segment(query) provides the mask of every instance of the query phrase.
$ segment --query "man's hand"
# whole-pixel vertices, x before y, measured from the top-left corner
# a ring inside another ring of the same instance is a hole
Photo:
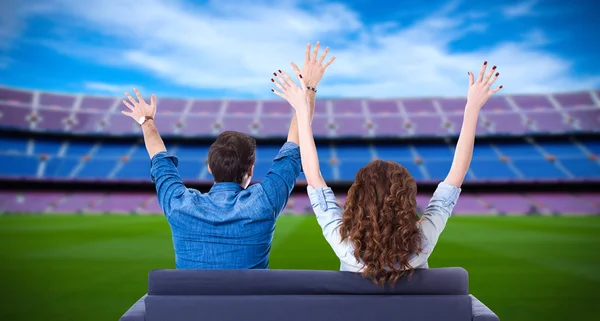
[[[490,89],[490,88],[498,77],[500,73],[496,71],[496,66],[493,66],[486,76],[484,76],[487,66],[487,60],[482,66],[477,80],[475,82],[473,73],[469,72],[469,86],[467,98],[467,108],[473,108],[478,112],[491,96],[504,87],[500,86],[494,89]]]
[[[335,56],[330,59],[324,66],[323,62],[327,55],[329,50],[329,47],[326,48],[321,57],[317,61],[317,57],[320,45],[320,42],[317,41],[311,57],[311,44],[309,43],[306,48],[305,60],[304,61],[304,66],[300,70],[295,63],[292,62],[291,65],[296,73],[297,74],[302,74],[306,86],[308,86],[316,88],[318,83],[320,82],[327,67],[335,60]]]
[[[135,87],[134,89],[135,93],[139,101],[136,101],[127,91],[125,94],[128,98],[131,104],[124,99],[123,102],[130,110],[130,112],[122,111],[124,115],[131,117],[137,122],[143,117],[149,116],[154,118],[157,110],[156,103],[156,96],[153,94],[151,97],[151,104],[149,105],[147,104],[139,92]]]

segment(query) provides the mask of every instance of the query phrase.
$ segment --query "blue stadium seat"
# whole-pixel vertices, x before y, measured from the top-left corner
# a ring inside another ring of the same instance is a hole
[[[580,178],[600,178],[600,165],[598,160],[592,160],[585,158],[574,158],[570,159],[560,159],[560,161],[575,177]]]
[[[508,156],[512,158],[525,156],[526,157],[539,156],[541,159],[542,155],[533,145],[526,143],[498,143],[496,145],[503,155]]]
[[[365,162],[365,164],[372,160],[372,154],[369,147],[363,144],[364,145],[339,145],[335,147],[337,158],[341,160],[349,160]]]
[[[150,158],[145,158],[143,159],[131,159],[128,161],[123,163],[123,166],[115,173],[115,178],[140,179],[144,179],[149,181],[151,179],[150,168]]]
[[[65,156],[83,156],[89,154],[94,144],[89,141],[70,141],[68,147],[66,151]]]
[[[133,145],[129,143],[121,143],[107,142],[103,142],[98,148],[95,153],[95,155],[102,155],[102,157],[108,157],[112,156],[119,157],[124,156],[132,149]]]
[[[76,178],[84,178],[88,179],[92,178],[97,179],[106,179],[117,164],[117,158],[92,158],[84,164],[80,171],[77,173]]]
[[[44,177],[59,178],[68,178],[70,174],[74,169],[80,161],[80,158],[74,157],[52,157],[47,161],[44,173]]]
[[[58,154],[60,148],[62,144],[62,141],[58,140],[45,140],[36,139],[34,145],[34,154],[38,154],[36,155],[43,154],[54,155]]]
[[[600,155],[600,141],[582,141],[583,145],[592,152],[597,155]]]
[[[567,175],[556,167],[553,163],[541,158],[540,160],[534,159],[514,159],[513,162],[516,167],[520,170],[527,179],[562,179],[567,178]]]
[[[494,149],[493,148],[491,144],[487,143],[475,143],[474,151],[473,155],[473,159],[498,159],[498,155]]]
[[[503,163],[498,159],[481,159],[473,158],[470,168],[474,174],[477,180],[506,180],[510,179],[512,180],[518,178],[517,174],[510,169],[507,163]]]
[[[204,168],[206,166],[204,162],[200,159],[185,159],[183,158],[179,160],[178,169],[180,176],[183,180],[198,180],[201,172]],[[149,171],[149,166],[148,169]],[[212,181],[212,176],[211,179]]]
[[[575,144],[567,142],[542,142],[544,143],[537,143],[550,154],[558,157],[565,156],[584,157],[585,155],[584,151],[579,148]]]
[[[19,177],[24,176],[35,177],[37,172],[38,166],[38,159],[37,157],[21,155],[2,155],[2,166],[0,166],[0,176],[6,176]]]
[[[430,160],[426,158],[424,160],[424,164],[429,174],[431,180],[438,181],[445,179],[449,171],[451,166],[452,160],[451,158],[439,159]]]
[[[28,139],[24,138],[0,137],[0,146],[2,146],[2,151],[1,149],[0,153],[6,154],[4,153],[22,154],[26,153],[27,147],[27,140]]]
[[[181,160],[185,159],[188,160],[203,161],[207,157],[208,153],[209,145],[179,145],[175,151],[175,155]],[[147,155],[146,153],[146,157],[148,157]]]
[[[409,146],[406,144],[400,144],[396,145],[375,145],[375,150],[379,159],[386,160],[392,160],[400,163],[407,160],[413,161],[414,158]]]
[[[454,154],[453,148],[446,144],[428,144],[424,145],[416,145],[416,149],[419,156],[425,159],[431,158],[440,159],[445,159],[452,158]]]

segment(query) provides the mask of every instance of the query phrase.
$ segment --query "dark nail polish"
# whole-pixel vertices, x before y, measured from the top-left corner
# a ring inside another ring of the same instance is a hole
[[[500,89],[504,87],[502,85],[498,87],[500,88]]]
[[[498,67],[495,66],[493,66],[492,69],[494,70]]]
[[[274,79],[271,79],[272,82],[274,82]]]
[[[278,75],[274,72],[273,75],[276,76]]]
[[[274,89],[271,89],[272,92],[274,92]]]
[[[495,77],[499,76],[499,72],[497,73],[496,74],[495,76],[497,76]]]
[[[487,61],[483,61],[485,62],[482,64],[487,65]]]
[[[280,73],[282,73],[282,71],[280,70],[277,71]]]
[[[303,78],[301,74],[299,74],[299,77],[302,79]]]

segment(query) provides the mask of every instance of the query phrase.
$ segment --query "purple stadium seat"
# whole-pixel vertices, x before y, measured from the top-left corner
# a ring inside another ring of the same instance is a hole
[[[263,115],[260,119],[260,126],[258,131],[258,135],[265,136],[286,136],[288,133],[292,115],[281,115],[271,114],[267,116]]]
[[[466,103],[466,98],[450,98],[446,99],[439,99],[438,101],[441,108],[445,113],[460,113],[464,112],[465,107]]]
[[[584,131],[600,131],[600,108],[593,108],[595,109],[579,110],[569,110],[568,112],[570,116],[574,118],[580,129]]]
[[[162,214],[163,212],[158,202],[157,196],[156,195],[152,195],[144,201],[143,202],[140,209],[139,208],[138,213],[139,213]]]
[[[293,109],[286,101],[282,101],[278,100],[276,101],[264,101],[262,104],[262,115],[289,115],[292,113]]]
[[[139,130],[139,125],[133,120],[129,117],[127,117],[119,112],[120,113],[112,113],[109,118],[107,123],[104,127],[102,131],[107,134],[111,135],[128,134],[132,134]]]
[[[31,104],[33,100],[33,93],[30,91],[21,90],[17,90],[5,88],[0,88],[0,101],[5,102],[21,104]]]
[[[321,115],[323,116],[328,114],[327,107],[327,102],[324,100],[318,100],[318,98],[315,102],[315,106],[314,115]]]
[[[546,111],[534,111],[526,113],[527,117],[532,120],[538,132],[567,132],[575,130],[574,127],[566,123],[562,115],[557,111],[551,110]]]
[[[64,195],[62,193],[50,192],[27,192],[23,193],[15,192],[4,192],[5,196],[0,201],[0,212],[23,213],[39,213],[44,212],[49,205],[58,200]]]
[[[506,113],[485,113],[485,117],[491,122],[491,127],[489,131],[494,133],[503,134],[522,134],[531,131],[524,123],[520,115],[516,113],[512,112]]]
[[[256,113],[257,107],[257,101],[239,101],[233,100],[228,102],[226,109],[226,115],[252,115]]]
[[[50,109],[40,108],[38,111],[38,115],[40,116],[40,120],[37,124],[37,129],[40,129],[52,131],[64,131],[65,127],[65,121],[69,116],[71,112],[67,110],[63,109]]]
[[[351,100],[345,99],[341,100],[331,100],[333,111],[334,116],[345,115],[364,115],[362,108],[362,104],[361,100]]]
[[[171,135],[175,133],[177,128],[177,125],[181,118],[181,114],[162,114],[157,116],[156,126],[158,131],[162,136],[162,134]]]
[[[547,96],[539,95],[516,95],[511,97],[515,103],[516,103],[521,110],[529,110],[550,109],[555,109],[552,105]]]
[[[460,197],[455,206],[454,211],[455,213],[464,214],[473,214],[477,215],[482,214],[488,214],[492,213],[492,210],[486,207],[478,198],[478,197],[472,194],[464,194],[460,196]]]
[[[557,94],[553,95],[556,100],[561,104],[561,106],[566,108],[573,107],[584,107],[595,106],[594,102],[591,97],[589,92],[582,92],[578,93],[569,93]]]
[[[95,110],[104,112],[108,112],[118,98],[106,97],[99,97],[87,96],[82,99],[80,106],[80,110]],[[119,108],[121,107],[126,108],[120,100],[118,100],[119,104]]]
[[[436,115],[416,115],[412,114],[414,115],[409,115],[409,120],[412,124],[414,131],[415,135],[438,135],[447,134],[447,130],[442,127],[442,121],[440,116]]]
[[[101,193],[74,193],[65,196],[60,199],[52,210],[52,212],[61,213],[69,213],[80,212],[89,207],[94,205],[97,202],[102,199],[104,195]]]
[[[89,111],[80,111],[75,114],[74,119],[75,117],[75,123],[71,126],[71,130],[77,132],[81,133],[92,132],[96,132],[99,124],[103,117],[104,113],[93,112]]]
[[[339,136],[365,136],[369,134],[368,130],[366,126],[365,118],[357,115],[357,116],[335,116],[336,134]]]
[[[231,116],[228,111],[227,116],[223,117],[222,124],[220,131],[228,131],[228,130],[241,132],[243,133],[250,134],[252,129],[252,124],[254,120],[254,116],[245,116],[239,115]]]
[[[462,127],[463,118],[463,114],[462,113],[460,114],[453,114],[447,115],[448,120],[450,124],[450,126],[448,129],[451,133],[455,134],[459,134]],[[483,123],[482,117],[480,117],[479,122],[476,128],[476,134],[487,134],[488,130],[487,129]]]
[[[484,110],[489,112],[496,111],[513,111],[512,107],[510,106],[504,96],[492,96],[483,108]]]
[[[67,109],[72,109],[75,101],[75,96],[71,96],[55,94],[47,93],[41,93],[39,99],[39,105],[46,107],[61,107]]]
[[[319,115],[317,115],[315,110],[315,113],[312,124],[313,134],[316,136],[330,136],[329,122],[328,117]]]
[[[27,116],[32,113],[30,107],[13,106],[8,104],[0,103],[0,126],[18,128],[29,128],[29,123],[27,120]]]
[[[212,135],[217,116],[216,114],[201,115],[197,114],[187,114],[183,121],[183,126],[181,130],[182,134],[190,136],[201,135]]]
[[[223,102],[215,100],[195,100],[192,105],[189,112],[191,114],[213,114],[215,115],[219,113]]]
[[[115,193],[108,195],[104,198],[96,202],[91,206],[90,206],[86,212],[91,213],[129,213],[133,212],[145,202],[149,198],[149,194],[139,193]]]
[[[529,197],[535,202],[542,205],[547,208],[556,213],[567,214],[582,214],[597,213],[598,208],[587,202],[581,202],[581,200],[569,194],[562,193],[558,194],[530,194]]]
[[[183,112],[187,103],[187,101],[183,99],[167,98],[163,98],[161,99],[157,99],[157,113],[167,113],[179,114]]]
[[[401,101],[407,113],[411,114],[430,113],[437,113],[437,112],[433,104],[433,100],[429,99],[406,99]]]
[[[311,213],[313,212],[312,207],[310,200],[307,195],[295,195],[293,198],[293,202],[291,211],[298,214]]]
[[[486,195],[482,195],[482,197],[485,201],[489,202],[491,206],[501,212],[509,214],[520,214],[527,213],[532,209],[533,204],[520,194],[488,194]]]
[[[372,117],[373,126],[374,130],[376,136],[404,136],[409,134],[408,130],[404,126],[406,122],[405,118],[400,116],[384,115],[378,115]]]
[[[374,115],[387,114],[395,114],[399,113],[398,103],[394,100],[369,100],[367,105],[369,110],[370,114]]]

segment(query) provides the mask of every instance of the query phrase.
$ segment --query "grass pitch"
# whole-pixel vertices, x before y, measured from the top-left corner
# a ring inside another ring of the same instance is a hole
[[[146,291],[148,271],[159,268],[174,268],[174,259],[169,226],[162,216],[0,216],[0,320],[12,321],[55,320],[116,320]],[[470,272],[470,291],[498,314],[502,320],[599,320],[600,309],[600,217],[452,217],[430,260],[430,267],[461,266]],[[271,269],[338,269],[339,263],[323,238],[314,216],[282,216],[278,222],[271,257]]]

